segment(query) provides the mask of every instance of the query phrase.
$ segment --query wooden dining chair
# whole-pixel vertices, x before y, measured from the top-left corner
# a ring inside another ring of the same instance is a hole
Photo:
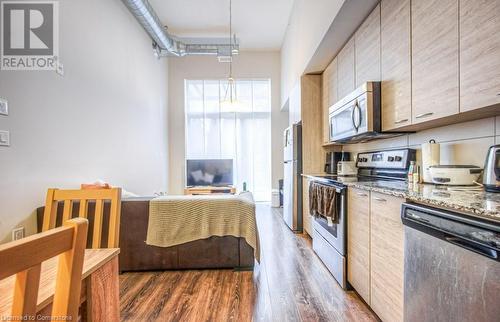
[[[81,280],[88,227],[88,220],[81,218],[76,218],[65,222],[64,226],[8,243],[0,245],[0,280],[16,274],[12,308],[11,312],[13,321],[21,318],[32,320],[36,317],[38,292],[40,281],[41,263],[53,257],[59,256],[54,298],[51,316],[59,318],[64,317],[68,320],[77,321],[80,301]]]
[[[107,244],[108,248],[119,248],[119,242],[120,217],[121,207],[121,188],[113,188],[109,189],[71,190],[48,189],[43,219],[42,231],[46,231],[55,227],[56,225],[58,202],[64,202],[62,222],[72,218],[73,211],[73,205],[74,201],[79,201],[78,217],[87,218],[89,201],[95,201],[95,211],[93,223],[92,240],[92,248],[100,248],[102,236],[104,205],[105,201],[110,201],[110,205],[108,237]]]

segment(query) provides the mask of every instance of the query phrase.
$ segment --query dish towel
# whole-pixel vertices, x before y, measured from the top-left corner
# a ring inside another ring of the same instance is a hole
[[[315,182],[311,182],[309,186],[309,205],[310,213],[314,216],[322,216],[326,218],[329,222],[336,223],[338,222],[338,214],[339,212],[337,198],[338,198],[338,194],[335,187],[325,185]]]

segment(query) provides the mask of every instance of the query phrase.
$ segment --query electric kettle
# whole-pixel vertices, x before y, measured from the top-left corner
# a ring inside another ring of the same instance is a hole
[[[483,184],[486,191],[493,192],[500,192],[500,145],[495,145],[490,147],[487,156],[485,163],[483,177]]]

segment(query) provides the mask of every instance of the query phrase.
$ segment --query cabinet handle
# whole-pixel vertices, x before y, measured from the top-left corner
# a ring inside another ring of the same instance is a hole
[[[419,118],[422,118],[430,116],[434,114],[433,112],[430,112],[426,113],[420,114],[416,116],[417,120]]]
[[[382,198],[376,197],[374,197],[374,200],[382,202],[386,202],[387,200]]]
[[[368,195],[364,193],[357,193],[358,196],[363,197],[367,197]]]
[[[400,119],[402,120],[398,120],[393,123],[398,124],[403,123],[408,121],[410,119]]]

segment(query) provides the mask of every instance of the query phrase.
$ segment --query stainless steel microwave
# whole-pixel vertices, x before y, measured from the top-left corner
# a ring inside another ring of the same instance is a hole
[[[391,137],[403,134],[391,132],[382,133],[381,128],[381,82],[367,82],[329,108],[329,123],[330,141],[337,143],[357,143],[382,138]]]

